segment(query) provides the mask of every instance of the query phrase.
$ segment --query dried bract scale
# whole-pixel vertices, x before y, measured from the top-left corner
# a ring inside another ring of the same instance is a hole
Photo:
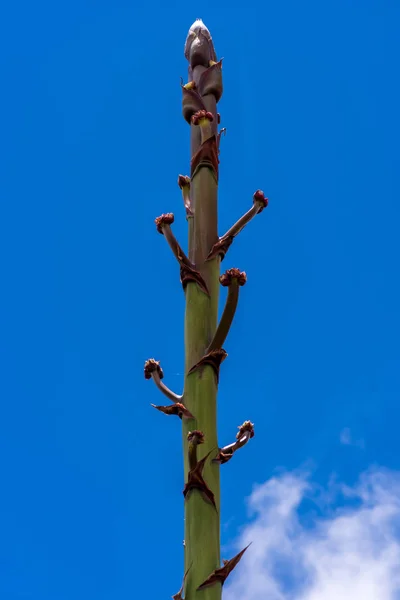
[[[188,372],[190,374],[196,370],[207,365],[211,366],[214,370],[216,377],[218,383],[219,380],[219,371],[221,363],[225,360],[228,355],[226,351],[222,348],[211,351],[200,359]]]
[[[144,375],[145,379],[151,379],[152,375],[152,373],[157,372],[160,379],[164,377],[163,371],[160,365],[160,361],[156,361],[155,359],[149,359],[145,362],[144,369]]]
[[[223,586],[226,580],[229,575],[237,565],[241,559],[247,548],[252,544],[248,544],[245,548],[234,557],[232,559],[223,561],[224,565],[223,567],[214,570],[210,575],[196,590],[201,590],[205,588],[214,584],[219,583]]]
[[[246,272],[242,272],[236,268],[230,268],[225,273],[220,276],[219,280],[221,285],[225,287],[230,286],[233,280],[236,280],[239,286],[244,286],[247,280]]]
[[[194,419],[194,417],[190,411],[180,402],[177,402],[171,405],[162,406],[151,404],[151,406],[167,415],[177,415],[181,420],[182,418],[189,419]]]
[[[243,435],[247,432],[251,433],[250,434],[250,438],[253,438],[255,434],[254,433],[254,424],[250,421],[245,421],[242,425],[238,427],[239,431],[236,435],[236,437],[238,440],[243,437]]]
[[[171,225],[174,221],[174,214],[172,213],[166,213],[161,215],[155,219],[155,223],[157,228],[157,231],[161,234],[163,234],[163,226],[166,225]]]
[[[230,460],[233,456],[234,453],[233,449],[229,449],[229,451],[225,451],[225,449],[220,449],[215,459],[213,459],[213,462],[224,464]]]
[[[184,600],[182,596],[184,585],[188,573],[190,569],[191,569],[192,563],[186,571],[184,575],[181,587],[177,594],[175,594],[172,596],[172,600]]]
[[[264,192],[261,190],[257,190],[253,195],[253,202],[258,204],[259,206],[258,214],[268,206],[269,201],[267,197],[265,197]]]
[[[204,499],[212,504],[216,509],[215,497],[212,491],[208,486],[204,480],[202,474],[204,467],[205,463],[207,459],[211,453],[211,450],[206,456],[199,460],[195,466],[189,471],[188,476],[188,480],[183,491],[183,494],[186,500],[189,494],[194,490],[198,490],[202,495]]]

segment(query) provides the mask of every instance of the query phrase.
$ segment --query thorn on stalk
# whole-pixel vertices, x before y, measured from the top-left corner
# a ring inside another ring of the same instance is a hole
[[[214,245],[208,255],[206,260],[210,260],[216,256],[220,256],[222,261],[225,256],[228,248],[232,244],[233,240],[252,219],[256,215],[262,212],[268,205],[269,201],[262,190],[257,190],[253,195],[253,207],[246,212]]]
[[[181,403],[184,396],[173,393],[161,380],[164,376],[163,371],[160,365],[160,361],[156,361],[154,358],[146,360],[144,367],[144,375],[145,379],[152,379],[160,391],[170,400],[174,403]]]
[[[223,560],[224,566],[220,568],[214,570],[210,575],[197,589],[198,591],[203,589],[214,584],[219,583],[223,586],[226,580],[229,575],[237,565],[245,552],[251,544],[250,543],[241,551],[230,560]]]
[[[242,425],[238,427],[239,430],[236,436],[237,441],[231,444],[219,449],[218,456],[212,461],[217,463],[223,464],[229,461],[237,450],[245,445],[250,439],[254,437],[254,424],[250,421],[245,421]]]

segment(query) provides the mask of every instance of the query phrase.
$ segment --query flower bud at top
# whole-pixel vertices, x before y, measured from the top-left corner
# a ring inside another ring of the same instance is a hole
[[[189,62],[191,68],[194,69],[196,66],[201,65],[205,67],[209,67],[211,61],[216,62],[216,55],[211,35],[208,29],[201,19],[197,19],[190,28],[186,39],[184,52],[186,58]]]

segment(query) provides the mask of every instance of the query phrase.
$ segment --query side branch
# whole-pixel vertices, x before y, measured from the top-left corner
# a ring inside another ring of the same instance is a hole
[[[169,225],[174,222],[174,217],[173,213],[165,213],[155,219],[157,231],[165,237],[170,247],[180,266],[180,276],[182,285],[184,289],[189,282],[193,282],[197,283],[202,291],[209,296],[209,292],[206,284],[200,273],[195,268],[178,243]]]
[[[160,391],[170,400],[174,403],[182,403],[183,397],[182,395],[178,395],[173,392],[161,381],[164,376],[163,371],[160,365],[160,362],[153,359],[149,359],[145,362],[144,369],[144,375],[145,379],[152,379]]]
[[[249,210],[225,233],[213,247],[207,257],[207,260],[210,260],[220,254],[222,261],[225,256],[227,251],[234,239],[251,220],[265,208],[268,206],[268,199],[261,190],[257,190],[253,196],[253,207]]]
[[[219,449],[219,452],[217,456],[213,461],[223,464],[229,461],[237,450],[245,445],[254,435],[254,424],[249,421],[245,421],[242,425],[238,427],[239,431],[236,436],[237,440],[233,443],[224,447]]]
[[[229,332],[237,307],[239,295],[239,287],[244,285],[247,281],[246,272],[240,272],[239,269],[233,268],[226,271],[219,279],[222,286],[229,287],[225,307],[215,334],[213,339],[207,351],[210,352],[217,349],[221,349]]]

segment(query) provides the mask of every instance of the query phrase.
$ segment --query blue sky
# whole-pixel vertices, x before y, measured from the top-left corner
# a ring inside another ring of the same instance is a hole
[[[56,2],[12,2],[3,8],[0,61],[2,74],[1,215],[2,288],[1,301],[1,395],[0,596],[5,600],[122,600],[134,597],[169,597],[179,589],[182,572],[183,507],[180,423],[151,410],[150,403],[161,403],[156,388],[143,379],[143,362],[150,356],[161,360],[167,384],[180,393],[183,379],[183,298],[176,264],[152,220],[163,212],[175,212],[175,235],[186,245],[186,227],[176,175],[188,172],[189,130],[181,115],[180,77],[188,72],[182,49],[189,26],[200,16],[211,30],[218,55],[223,57],[224,95],[218,107],[228,134],[222,139],[219,218],[221,235],[250,205],[254,189],[263,188],[271,205],[241,233],[224,261],[226,268],[236,266],[248,273],[234,325],[225,346],[229,356],[220,369],[219,426],[221,444],[230,442],[238,425],[248,418],[255,422],[257,436],[222,469],[222,534],[225,557],[249,534],[301,546],[307,559],[320,528],[340,525],[341,511],[348,510],[357,533],[371,530],[362,508],[388,510],[388,538],[397,553],[400,510],[393,495],[400,472],[398,431],[400,386],[399,185],[400,90],[398,73],[400,5],[377,1],[209,3],[190,9],[187,3],[149,3],[63,0]],[[247,591],[247,600],[262,599],[269,584],[270,599],[330,600],[332,589],[322,567],[306,592],[291,576],[292,562],[260,579],[276,548],[255,546],[237,576],[238,591],[247,571],[260,586]],[[352,590],[354,600],[395,600],[398,593],[388,564],[385,579],[379,569],[366,597],[363,587]],[[277,535],[267,499],[279,507],[287,489],[297,491],[284,513],[287,519]],[[326,555],[345,562],[350,548],[338,545]],[[161,449],[158,440],[168,424],[171,440]],[[171,324],[167,331],[159,327],[167,313]],[[227,589],[227,598],[237,600],[233,586]],[[255,532],[250,523],[265,524]],[[376,573],[367,561],[365,572]],[[253,501],[254,517],[246,511]]]

